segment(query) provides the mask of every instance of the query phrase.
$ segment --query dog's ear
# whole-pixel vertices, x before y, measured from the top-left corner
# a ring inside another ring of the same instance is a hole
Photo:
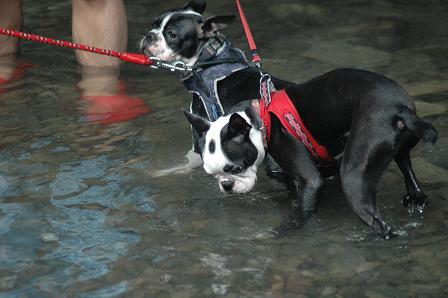
[[[243,140],[245,136],[247,136],[249,133],[252,127],[251,125],[247,123],[245,119],[240,115],[237,113],[233,113],[235,114],[232,114],[229,120],[228,127],[228,131],[227,129],[228,135],[226,136],[230,139]]]
[[[236,17],[235,15],[220,15],[222,16],[217,16],[211,17],[206,20],[205,21],[203,26],[202,27],[203,33],[204,31],[205,36],[210,37],[215,36],[217,32],[227,27],[233,22]]]
[[[184,9],[190,9],[200,14],[203,14],[206,8],[206,2],[202,0],[192,0],[184,6]]]
[[[182,109],[187,119],[198,133],[201,137],[205,132],[207,132],[210,127],[210,122],[207,120],[201,117],[191,113],[183,109]]]

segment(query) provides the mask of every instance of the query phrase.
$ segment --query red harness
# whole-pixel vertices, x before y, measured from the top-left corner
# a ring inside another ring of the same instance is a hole
[[[271,92],[271,101],[267,108],[264,100],[259,100],[260,112],[259,110],[260,116],[263,121],[266,131],[267,142],[269,143],[271,130],[271,113],[275,115],[281,122],[284,128],[294,137],[304,144],[315,160],[322,162],[331,162],[333,159],[324,146],[319,145],[312,135],[304,125],[298,112],[285,91],[285,90]]]

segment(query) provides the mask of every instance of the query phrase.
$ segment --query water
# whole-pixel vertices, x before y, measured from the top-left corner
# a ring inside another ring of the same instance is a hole
[[[396,166],[390,166],[380,184],[379,200],[384,217],[396,227],[401,236],[389,241],[378,239],[351,211],[336,179],[327,181],[318,213],[304,226],[294,221],[293,200],[284,186],[269,180],[262,171],[255,192],[248,196],[222,196],[213,178],[198,169],[186,174],[154,178],[153,171],[177,165],[191,146],[189,127],[180,109],[189,107],[189,96],[180,84],[177,74],[131,65],[122,66],[121,79],[129,96],[142,99],[151,111],[134,120],[105,125],[111,114],[93,113],[77,88],[82,73],[72,51],[26,42],[22,48],[21,62],[34,64],[0,98],[0,297],[198,297],[213,296],[236,297],[291,297],[306,296],[355,297],[439,297],[448,295],[448,111],[448,1],[285,1],[245,0],[244,4],[267,70],[280,77],[299,82],[337,67],[353,66],[380,72],[403,84],[416,99],[419,114],[437,127],[441,138],[433,149],[420,145],[413,151],[414,167],[431,202],[423,214],[410,214],[400,204],[404,184]],[[47,1],[24,1],[25,30],[70,40],[70,1]],[[184,2],[127,1],[131,50],[156,14]],[[235,13],[233,1],[209,1],[209,13]],[[240,24],[236,22],[227,32],[235,45],[247,49]]]

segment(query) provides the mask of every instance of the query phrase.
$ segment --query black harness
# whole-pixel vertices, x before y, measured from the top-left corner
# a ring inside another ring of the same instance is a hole
[[[191,73],[182,78],[182,82],[189,92],[196,94],[201,100],[208,117],[210,121],[214,121],[225,113],[217,91],[217,86],[218,82],[224,79],[233,73],[242,69],[249,67],[249,64],[241,50],[233,48],[230,42],[226,40],[222,34],[218,33],[215,37],[209,39],[205,44]]]

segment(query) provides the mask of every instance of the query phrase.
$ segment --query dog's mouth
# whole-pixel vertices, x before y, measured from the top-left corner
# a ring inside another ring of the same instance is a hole
[[[235,181],[231,179],[225,178],[220,178],[218,183],[220,188],[221,192],[230,194],[233,193],[233,189],[235,184]]]
[[[149,45],[141,45],[140,47],[140,51],[144,54],[149,57],[153,56],[153,54],[150,50],[148,46]]]
[[[146,55],[146,56],[151,57],[155,55],[146,47],[146,48],[141,51]]]

